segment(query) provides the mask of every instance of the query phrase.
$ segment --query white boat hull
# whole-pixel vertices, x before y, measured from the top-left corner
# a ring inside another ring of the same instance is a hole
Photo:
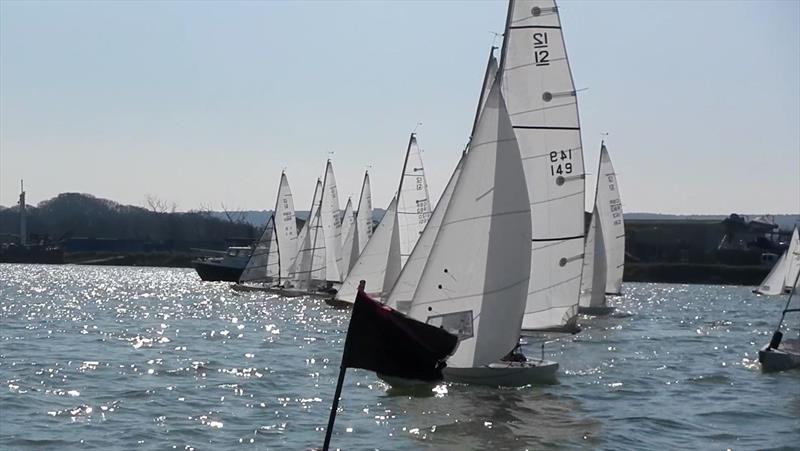
[[[448,367],[443,370],[445,381],[449,382],[476,385],[513,387],[535,384],[553,384],[557,382],[556,375],[559,366],[557,362],[543,360],[539,361],[531,360],[523,362],[500,362],[474,368],[460,368]]]
[[[599,316],[612,314],[615,311],[615,307],[611,306],[584,307],[579,306],[578,311],[579,314],[594,315]]]

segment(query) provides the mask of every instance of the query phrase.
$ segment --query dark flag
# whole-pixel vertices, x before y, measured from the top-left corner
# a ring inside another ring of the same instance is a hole
[[[458,343],[457,337],[444,330],[410,318],[370,298],[364,291],[364,282],[361,281],[353,308],[345,342],[344,350],[324,443],[323,450],[328,450],[346,368],[362,368],[386,375],[408,379],[433,382],[443,379],[442,370],[445,366],[444,360],[453,353]]]
[[[410,318],[370,298],[364,291],[360,290],[357,294],[348,329],[342,361],[342,367],[367,369],[390,376],[433,382],[443,379],[441,370],[445,366],[444,361],[455,349],[458,341],[456,336],[442,329]]]

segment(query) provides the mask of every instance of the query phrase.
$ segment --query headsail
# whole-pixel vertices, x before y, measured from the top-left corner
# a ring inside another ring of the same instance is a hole
[[[259,240],[256,244],[238,280],[239,283],[265,283],[279,278],[279,254],[274,224],[274,216],[269,219]]]
[[[607,150],[605,144],[601,142],[600,160],[597,175],[597,181],[595,201],[595,205],[598,211],[603,234],[607,272],[606,276],[605,289],[608,294],[621,294],[621,289],[624,269],[625,251],[625,232],[622,205],[616,175]]]
[[[358,241],[358,251],[359,255],[363,251],[373,232],[372,206],[371,191],[370,186],[369,173],[365,172],[364,180],[362,186],[356,218]]]
[[[782,293],[784,289],[784,285],[789,266],[787,258],[788,250],[783,252],[766,277],[755,291],[757,293],[765,295],[777,295]]]
[[[324,230],[325,239],[324,243],[326,255],[326,280],[338,282],[342,281],[343,264],[341,256],[342,239],[341,236],[341,214],[339,206],[338,192],[335,178],[330,160],[328,160],[326,167],[326,171],[323,183],[321,209],[321,223]]]
[[[503,79],[503,92],[520,150],[530,203],[533,233],[531,245],[531,274],[527,305],[522,329],[536,329],[564,326],[575,319],[577,312],[584,242],[584,165],[575,88],[569,66],[557,7],[553,0],[510,0],[500,67]]]
[[[600,218],[597,205],[595,205],[591,218],[589,230],[586,238],[581,281],[581,290],[579,302],[579,306],[584,307],[598,307],[605,306],[606,276],[606,259],[605,254],[603,222]]]
[[[798,273],[800,273],[800,235],[797,227],[795,227],[792,234],[789,246],[787,250],[787,258],[788,266],[784,284],[784,290],[787,292],[791,291],[793,283],[797,278]]]
[[[494,84],[477,125],[470,149],[464,159],[462,168],[411,305],[409,316],[444,328],[460,337],[460,345],[447,364],[452,367],[474,367],[497,361],[514,348],[518,341],[530,270],[530,247],[518,245],[529,242],[531,235],[530,209],[519,151],[498,82]]]
[[[393,198],[374,234],[357,260],[353,268],[345,279],[336,295],[337,300],[353,303],[355,298],[360,280],[365,280],[367,293],[378,300],[384,296],[384,285],[387,273],[387,267],[394,268],[400,262],[399,247],[391,244],[394,235],[396,242],[396,211],[397,205],[396,198]]]
[[[358,256],[357,247],[357,235],[356,218],[355,213],[352,209],[352,201],[349,197],[346,206],[343,212],[342,221],[342,235],[343,239],[342,250],[342,266],[345,276],[349,273]]]

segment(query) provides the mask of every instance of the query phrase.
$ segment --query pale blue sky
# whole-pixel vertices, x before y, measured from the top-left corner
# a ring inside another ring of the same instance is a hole
[[[64,192],[85,192],[124,203],[143,205],[148,193],[177,204],[180,210],[224,204],[233,209],[272,209],[281,168],[286,167],[298,209],[307,209],[316,177],[322,174],[328,151],[332,151],[343,207],[348,193],[357,196],[364,168],[371,164],[374,206],[385,207],[397,185],[408,134],[420,121],[419,135],[432,196],[437,199],[469,134],[492,31],[502,32],[507,7],[505,1],[428,2],[20,2],[1,0],[0,5],[0,205],[15,203],[20,177],[25,179],[30,204]],[[592,194],[601,132],[609,131],[609,149],[618,173],[626,211],[677,213],[800,213],[800,1],[736,1],[560,1],[566,42],[577,88],[589,88],[578,97],[589,176],[586,189]]]

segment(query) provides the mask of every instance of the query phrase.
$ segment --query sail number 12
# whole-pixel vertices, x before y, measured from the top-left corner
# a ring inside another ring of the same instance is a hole
[[[546,66],[550,65],[548,43],[548,37],[546,32],[538,32],[533,34],[534,48],[533,54],[536,66]]]

